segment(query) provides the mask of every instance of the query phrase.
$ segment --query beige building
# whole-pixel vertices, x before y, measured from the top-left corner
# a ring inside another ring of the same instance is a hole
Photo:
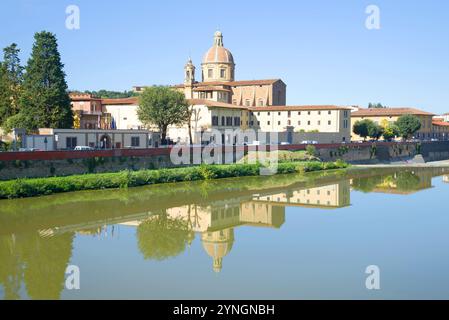
[[[151,133],[145,130],[105,130],[61,129],[39,129],[39,136],[51,137],[51,144],[55,150],[73,149],[77,146],[86,146],[94,148],[101,148],[105,149],[118,148],[148,148],[150,145]]]
[[[195,144],[203,142],[220,142],[214,137],[208,137],[208,133],[221,132],[221,143],[236,143],[236,138],[225,132],[232,130],[244,130],[251,129],[265,133],[278,133],[278,142],[299,143],[306,141],[316,141],[320,143],[334,143],[349,142],[351,133],[350,116],[351,108],[330,105],[286,106],[286,85],[281,79],[235,81],[235,62],[232,53],[224,47],[222,32],[216,31],[213,44],[204,55],[201,65],[201,83],[196,80],[196,68],[190,58],[184,68],[184,83],[172,87],[183,92],[192,109],[191,127]],[[99,109],[91,105],[101,103],[101,114],[111,129],[141,129],[145,126],[137,118],[138,98],[116,99],[99,99],[92,97],[74,96],[73,101],[74,109],[81,110],[83,116],[81,129],[100,121],[101,117],[90,120],[91,113],[97,113]],[[168,128],[167,137],[174,143],[189,143],[188,125],[172,126]],[[146,86],[137,86],[132,89],[136,92],[142,92]],[[252,140],[261,140],[256,136]]]
[[[433,118],[434,114],[414,108],[409,108],[400,107],[396,108],[371,108],[363,109],[361,108],[357,111],[352,112],[351,117],[351,123],[352,141],[358,141],[363,140],[363,138],[353,133],[352,128],[356,121],[367,119],[369,119],[378,124],[384,127],[397,121],[400,116],[407,115],[413,115],[419,118],[421,124],[421,128],[415,135],[415,139],[426,140],[433,138]]]

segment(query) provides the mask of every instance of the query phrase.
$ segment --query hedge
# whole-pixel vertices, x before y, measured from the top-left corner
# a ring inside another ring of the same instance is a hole
[[[258,176],[262,167],[260,164],[235,164],[231,165],[204,165],[192,167],[152,170],[128,171],[123,171],[115,173],[102,173],[60,177],[20,179],[0,182],[0,199],[6,199],[39,196],[72,191],[91,190],[117,188],[124,188],[156,184],[186,181],[207,180],[235,177],[254,176]],[[276,174],[298,173],[345,168],[348,166],[345,162],[339,161],[334,162],[303,162],[279,163]]]

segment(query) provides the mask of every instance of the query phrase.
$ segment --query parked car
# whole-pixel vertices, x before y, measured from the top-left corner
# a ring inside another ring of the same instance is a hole
[[[307,145],[314,144],[318,144],[318,142],[316,141],[309,140],[305,140],[300,143],[302,144],[309,144]]]
[[[39,149],[33,148],[19,148],[19,152],[29,152],[40,151]]]
[[[76,151],[90,151],[95,150],[94,148],[87,146],[77,146],[73,149]]]
[[[290,145],[290,143],[288,142],[281,142],[280,145]]]

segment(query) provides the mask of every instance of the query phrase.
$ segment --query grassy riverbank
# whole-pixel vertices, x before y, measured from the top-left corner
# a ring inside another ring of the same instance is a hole
[[[0,182],[0,199],[7,199],[39,196],[72,191],[91,190],[134,187],[154,184],[167,183],[186,181],[209,180],[225,178],[251,176],[256,176],[260,175],[261,164],[235,164],[231,165],[204,165],[192,167],[154,170],[128,171],[113,173],[91,174],[73,176],[30,179],[22,179]],[[276,174],[299,173],[346,168],[348,165],[344,162],[340,161],[332,162],[298,162],[282,163],[278,164]]]

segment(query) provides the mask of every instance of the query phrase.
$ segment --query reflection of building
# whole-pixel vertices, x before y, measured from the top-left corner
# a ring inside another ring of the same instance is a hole
[[[267,204],[255,206],[250,202],[245,202],[241,203],[239,199],[223,202],[219,201],[207,206],[203,206],[189,205],[167,209],[167,214],[173,219],[180,219],[187,220],[193,231],[201,233],[201,239],[204,250],[213,258],[213,270],[217,272],[221,271],[223,258],[231,251],[234,241],[234,227],[244,225],[279,228],[285,221],[284,207]]]
[[[449,183],[449,175],[444,175],[443,178],[443,182]]]
[[[216,272],[220,272],[222,268],[222,261],[225,256],[231,251],[234,241],[234,229],[232,228],[222,230],[213,232],[206,232],[201,235],[201,239],[203,246],[204,250],[213,258],[213,270]]]
[[[254,202],[256,206],[263,202],[282,204],[293,206],[307,206],[325,208],[333,208],[344,207],[350,205],[350,185],[348,179],[335,184],[318,187],[289,191],[288,192],[270,195],[260,195],[254,197]]]

